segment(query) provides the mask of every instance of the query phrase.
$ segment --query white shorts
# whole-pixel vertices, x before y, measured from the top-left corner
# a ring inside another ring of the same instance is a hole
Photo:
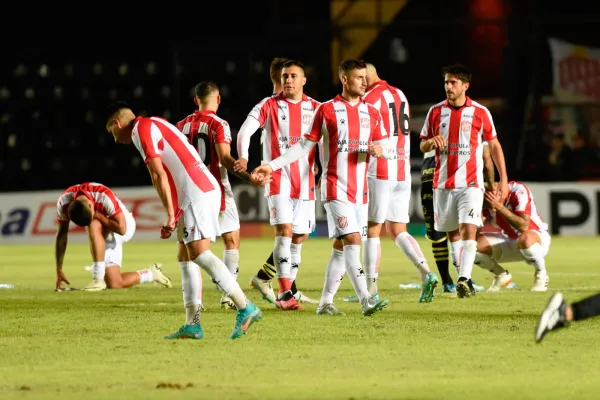
[[[407,223],[410,221],[409,216],[409,208],[411,196],[411,181],[405,182],[382,180],[370,177],[368,179],[369,194],[368,215],[368,221],[378,223],[382,223],[386,221],[402,223]]]
[[[136,223],[132,214],[128,211],[123,211],[126,223],[126,231],[124,235],[122,235],[112,232],[108,235],[105,241],[106,243],[105,255],[104,259],[106,266],[114,265],[121,266],[123,258],[123,244],[129,241],[134,235],[136,228]]]
[[[523,257],[517,246],[517,239],[511,239],[500,233],[484,233],[485,238],[487,239],[492,250],[492,257],[499,263],[524,261]],[[534,232],[540,236],[542,249],[544,258],[548,254],[551,241],[551,237],[548,232],[534,230]]]
[[[359,233],[362,241],[366,240],[367,226],[367,216],[368,204],[355,204],[347,201],[339,200],[332,200],[324,203],[327,217],[329,238],[338,238],[353,233]]]
[[[188,194],[191,201],[184,210],[182,215],[177,224],[177,241],[186,244],[203,239],[210,239],[213,243],[219,235],[220,237],[219,218],[221,199],[221,193],[219,189],[208,192],[202,192],[198,190]]]
[[[218,220],[221,234],[232,232],[240,230],[240,223],[239,219],[238,210],[234,198],[229,196],[225,196],[225,211],[220,211]]]
[[[434,223],[435,230],[442,232],[451,232],[457,230],[460,224],[472,224],[478,227],[483,225],[481,216],[484,196],[484,189],[468,187],[457,189],[433,189]]]
[[[293,199],[284,195],[273,195],[267,197],[270,215],[270,223],[272,226],[284,224],[292,224],[292,232],[295,234],[309,234],[313,232],[315,228],[315,200],[309,200]]]

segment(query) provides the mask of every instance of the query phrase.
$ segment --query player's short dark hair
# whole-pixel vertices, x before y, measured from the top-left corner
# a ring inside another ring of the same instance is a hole
[[[304,71],[305,70],[305,66],[304,63],[298,60],[294,60],[292,59],[287,61],[282,65],[282,69],[294,66],[296,66],[300,68]]]
[[[209,81],[202,81],[196,85],[194,89],[194,96],[199,98],[199,99],[203,100],[215,91],[219,89],[217,84],[215,82]]]
[[[342,62],[339,66],[338,71],[338,75],[341,76],[346,72],[358,69],[366,69],[367,65],[365,61],[358,59],[347,59]]]
[[[109,105],[106,111],[106,117],[105,121],[108,123],[114,116],[117,112],[123,109],[131,109],[130,105],[127,102],[119,100]]]
[[[71,203],[68,208],[68,213],[69,219],[77,225],[81,227],[85,227],[90,225],[93,218],[92,214],[91,209],[87,206],[86,201],[82,200],[74,199]]]
[[[456,63],[458,64],[454,64],[442,67],[442,76],[445,76],[447,74],[455,77],[463,82],[467,83],[471,83],[472,79],[472,74],[464,65]]]
[[[270,77],[273,83],[274,82],[278,82],[281,78],[281,71],[283,67],[283,64],[288,61],[288,58],[283,58],[277,57],[272,60],[272,61],[270,65]]]

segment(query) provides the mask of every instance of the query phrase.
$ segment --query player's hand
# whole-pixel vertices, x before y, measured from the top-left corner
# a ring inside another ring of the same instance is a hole
[[[250,176],[250,183],[257,186],[263,186],[271,182],[272,180],[271,176],[270,174],[266,176],[264,175],[260,175],[252,173]]]
[[[508,186],[508,182],[506,181],[500,181],[495,190],[503,201],[506,197],[508,196],[509,191]]]
[[[371,155],[378,158],[383,154],[383,148],[380,144],[376,144],[373,143],[369,144],[368,150],[370,154]]]
[[[244,158],[240,158],[234,162],[234,164],[233,168],[235,172],[242,172],[247,170],[247,166],[248,160]]]
[[[492,210],[497,210],[497,209],[502,207],[503,205],[503,197],[501,197],[499,191],[495,190],[497,191],[491,190],[493,191],[486,191],[484,195],[484,199],[489,205]]]
[[[443,137],[441,135],[437,135],[429,139],[430,144],[433,148],[434,149],[441,149],[447,147],[447,140]]]
[[[257,177],[257,179],[265,178],[269,178],[270,180],[270,174],[272,173],[272,169],[270,165],[268,164],[263,164],[254,169],[251,175]]]
[[[160,238],[166,239],[169,238],[176,227],[176,221],[174,216],[170,215],[169,215],[161,228]]]
[[[313,165],[313,173],[315,176],[318,175],[319,171],[319,168],[317,164],[315,162]]]
[[[56,291],[62,291],[63,289],[62,284],[65,283],[70,286],[70,282],[67,278],[62,269],[57,269],[56,272]]]

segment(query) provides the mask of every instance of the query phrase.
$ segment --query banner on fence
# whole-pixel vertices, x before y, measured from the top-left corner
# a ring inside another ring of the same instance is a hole
[[[572,102],[576,103],[593,101],[597,102],[600,101],[600,82],[597,77],[600,76],[600,48],[588,47],[574,44],[550,37],[549,43],[552,59],[553,81],[553,88],[554,94],[559,102]]]
[[[542,217],[549,225],[551,233],[569,235],[600,235],[600,183],[532,183],[528,184],[532,192],[539,211]],[[52,243],[56,232],[56,202],[62,191],[49,191],[0,194],[0,243]],[[159,228],[165,217],[161,203],[153,187],[140,187],[136,188],[114,188],[115,192],[134,215],[138,224],[133,240],[159,240]],[[234,186],[233,190],[242,223],[242,236],[245,232],[250,236],[269,236],[273,233],[268,224],[268,208],[262,188],[244,184]],[[423,222],[420,201],[420,181],[413,175],[413,189],[410,214],[412,223],[419,224]],[[70,240],[82,241],[86,239],[85,231],[71,224]],[[324,209],[321,203],[317,200],[316,213],[320,228],[324,228],[326,218]],[[327,229],[319,229],[318,235],[326,235]]]

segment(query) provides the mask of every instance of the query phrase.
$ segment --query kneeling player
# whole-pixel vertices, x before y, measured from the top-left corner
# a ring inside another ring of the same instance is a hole
[[[166,287],[172,287],[170,279],[164,275],[159,264],[154,264],[149,268],[133,272],[120,272],[123,255],[123,244],[131,239],[136,229],[136,224],[132,214],[125,207],[119,198],[107,187],[98,183],[84,183],[69,187],[61,195],[57,203],[57,221],[58,225],[55,245],[56,267],[56,290],[62,290],[62,282],[70,284],[62,269],[68,238],[69,221],[73,221],[76,225],[87,228],[93,262],[93,281],[82,289],[86,291],[99,291],[108,288],[114,289],[130,287],[139,284],[153,282],[159,283]]]
[[[506,199],[501,199],[499,194],[495,191],[488,191],[484,194],[488,209],[484,210],[484,216],[490,219],[493,225],[500,229],[502,233],[483,233],[478,236],[475,264],[490,271],[495,276],[492,283],[487,292],[496,292],[505,287],[512,281],[512,275],[498,263],[523,261],[535,267],[534,282],[531,291],[546,291],[549,279],[545,266],[545,258],[549,250],[551,238],[547,230],[547,224],[543,222],[538,212],[531,193],[525,184],[513,181],[508,184],[509,191]]]

